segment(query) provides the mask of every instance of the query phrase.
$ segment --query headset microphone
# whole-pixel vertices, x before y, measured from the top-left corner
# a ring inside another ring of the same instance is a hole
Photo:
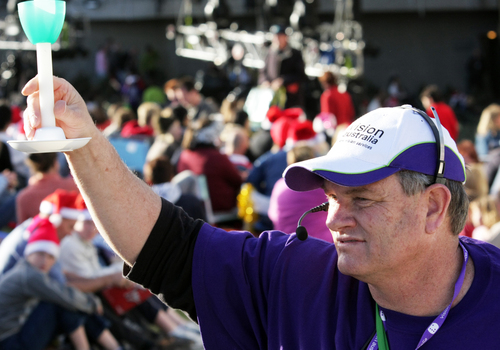
[[[322,211],[328,211],[329,206],[329,202],[326,202],[309,210],[304,213],[299,219],[296,231],[296,235],[299,240],[303,241],[307,239],[308,235],[307,231],[305,227],[301,225],[301,223],[304,218],[307,214]]]

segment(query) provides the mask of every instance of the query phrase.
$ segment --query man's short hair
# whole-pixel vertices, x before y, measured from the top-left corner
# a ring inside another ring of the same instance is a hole
[[[30,166],[33,170],[37,172],[46,173],[54,166],[57,159],[57,153],[35,153],[29,155],[27,161]]]
[[[160,117],[156,120],[154,122],[153,126],[157,131],[160,134],[164,134],[168,133],[170,128],[176,119],[174,115],[173,116],[173,111],[171,107],[167,107],[160,111]]]
[[[426,87],[425,87],[421,93],[420,98],[426,97],[431,98],[435,102],[439,102],[443,101],[443,97],[437,85],[430,85]]]
[[[150,182],[152,184],[160,184],[170,182],[175,174],[174,168],[167,156],[161,156],[146,163],[144,167],[144,177],[146,182]]]
[[[333,73],[329,71],[327,71],[320,77],[317,79],[322,83],[326,84],[329,86],[333,86],[337,85],[337,79]]]
[[[451,200],[446,214],[450,217],[450,228],[453,234],[458,235],[463,230],[468,213],[469,199],[461,182],[446,179],[445,186],[450,190],[451,196]],[[434,177],[413,171],[403,170],[396,173],[403,190],[407,196],[411,196],[423,192],[426,188],[434,183]]]
[[[193,91],[193,90],[197,91],[195,86],[195,82],[192,77],[184,77],[180,79],[179,82],[180,87],[189,92]]]
[[[165,92],[169,90],[174,90],[178,88],[179,88],[179,83],[178,79],[169,79],[164,85],[164,90]]]

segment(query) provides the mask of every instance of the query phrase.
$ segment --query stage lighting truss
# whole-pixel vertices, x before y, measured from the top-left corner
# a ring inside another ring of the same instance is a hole
[[[364,42],[361,23],[353,20],[352,9],[352,0],[336,0],[335,18],[333,23],[323,23],[316,27],[313,35],[304,35],[298,27],[298,17],[304,15],[303,7],[298,6],[290,18],[291,27],[286,29],[289,36],[289,44],[302,52],[305,65],[306,74],[311,77],[318,77],[327,71],[331,71],[344,81],[360,77],[363,73],[364,62],[363,57]],[[264,62],[269,45],[273,38],[273,33],[259,31],[252,33],[237,29],[237,24],[233,23],[229,29],[219,29],[214,21],[209,21],[196,25],[192,25],[192,7],[191,0],[183,0],[177,23],[167,27],[166,37],[176,42],[176,54],[183,57],[213,62],[217,66],[223,65],[231,56],[231,48],[239,44],[244,50],[242,61],[243,65],[250,68],[259,69],[264,67]],[[208,5],[213,6],[214,0],[209,0]]]

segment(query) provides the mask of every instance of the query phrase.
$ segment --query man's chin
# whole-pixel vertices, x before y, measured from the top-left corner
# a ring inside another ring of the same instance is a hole
[[[344,257],[340,256],[338,261],[338,265],[337,265],[340,272],[345,275],[353,277],[357,279],[362,280],[362,276],[366,275],[362,271],[361,265],[360,267],[359,261],[353,261],[353,259],[349,257]]]

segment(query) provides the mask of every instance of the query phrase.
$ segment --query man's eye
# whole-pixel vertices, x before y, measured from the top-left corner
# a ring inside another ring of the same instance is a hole
[[[372,200],[367,198],[361,197],[356,197],[354,201],[360,205],[368,205],[373,202]]]

